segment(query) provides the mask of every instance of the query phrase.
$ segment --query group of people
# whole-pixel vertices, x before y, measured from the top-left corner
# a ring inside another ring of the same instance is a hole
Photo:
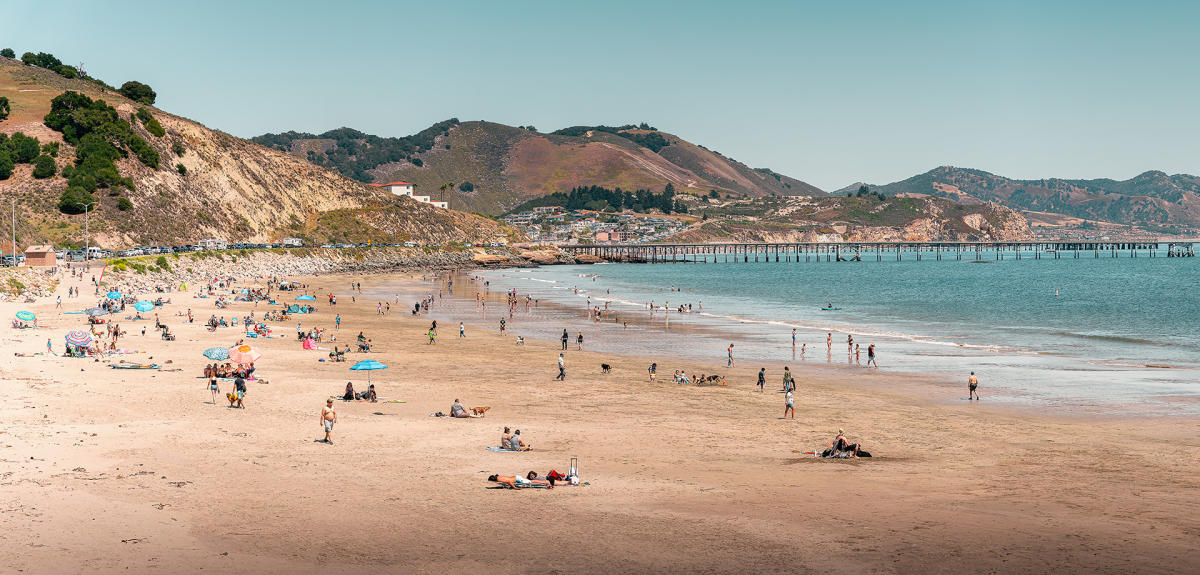
[[[207,378],[250,378],[256,369],[253,365],[247,366],[239,363],[235,368],[231,363],[227,362],[223,364],[215,363],[206,365],[203,371],[203,376]]]

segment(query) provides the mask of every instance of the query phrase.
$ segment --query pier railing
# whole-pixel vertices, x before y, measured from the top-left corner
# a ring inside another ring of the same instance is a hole
[[[990,260],[1019,259],[1077,259],[1085,257],[1194,257],[1197,240],[1118,239],[1114,240],[1059,240],[948,242],[823,242],[683,244],[571,244],[557,246],[562,250],[575,255],[588,255],[611,261],[646,262],[690,262],[701,263],[734,262],[815,262],[854,261],[914,258],[919,261],[923,259]]]

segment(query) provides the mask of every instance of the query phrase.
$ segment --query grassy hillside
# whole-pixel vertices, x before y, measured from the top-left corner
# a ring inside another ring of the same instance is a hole
[[[19,61],[0,57],[0,96],[7,97],[13,109],[8,119],[0,121],[0,133],[10,135],[19,132],[59,146],[52,178],[34,179],[32,164],[18,164],[10,177],[0,180],[0,201],[18,200],[18,243],[83,244],[84,216],[64,213],[59,208],[60,196],[69,185],[94,187],[90,194],[96,205],[89,215],[92,244],[110,245],[186,243],[208,237],[250,241],[264,241],[294,236],[319,241],[366,235],[377,241],[417,239],[431,241],[482,240],[509,235],[512,231],[489,219],[443,211],[405,198],[399,198],[292,156],[243,140],[128,99],[95,82],[66,78],[49,70],[24,65]],[[77,167],[79,149],[64,132],[49,128],[44,120],[55,97],[71,90],[112,106],[111,119],[126,129],[128,138],[137,138],[149,146],[138,155],[118,144],[116,150],[126,155],[111,160],[114,172],[97,169],[85,179],[77,176],[93,159]],[[154,155],[158,161],[148,164],[144,155]]]
[[[1107,179],[1085,180],[1052,179],[1034,180],[1014,180],[979,170],[944,166],[902,181],[870,188],[888,195],[903,194],[923,194],[968,200],[996,202],[1017,210],[1060,214],[1084,219],[1169,229],[1200,226],[1200,178],[1186,174],[1170,175],[1156,171],[1147,172],[1125,181]]]
[[[645,126],[578,126],[547,134],[528,129],[481,121],[459,122],[451,119],[411,137],[384,139],[364,134],[353,140],[344,139],[345,129],[319,135],[286,133],[263,135],[254,139],[321,165],[333,167],[352,177],[382,183],[399,180],[415,183],[419,193],[450,202],[454,209],[497,215],[507,211],[529,199],[582,186],[662,191],[669,182],[681,194],[707,195],[712,192],[741,197],[797,195],[825,195],[820,189],[766,169],[755,169],[668,133]]]

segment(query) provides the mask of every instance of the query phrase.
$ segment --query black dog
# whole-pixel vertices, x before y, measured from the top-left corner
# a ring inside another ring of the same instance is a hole
[[[601,363],[602,373],[607,374],[611,372],[611,367],[610,365],[606,363]]]

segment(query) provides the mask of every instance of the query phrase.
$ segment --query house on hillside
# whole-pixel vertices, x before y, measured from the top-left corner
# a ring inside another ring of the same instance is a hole
[[[421,203],[429,204],[442,209],[448,209],[448,202],[442,201],[434,201],[428,196],[419,196],[414,194],[414,185],[410,183],[401,181],[384,184],[369,184],[373,187],[386,188],[394,195],[399,196],[407,196]]]

